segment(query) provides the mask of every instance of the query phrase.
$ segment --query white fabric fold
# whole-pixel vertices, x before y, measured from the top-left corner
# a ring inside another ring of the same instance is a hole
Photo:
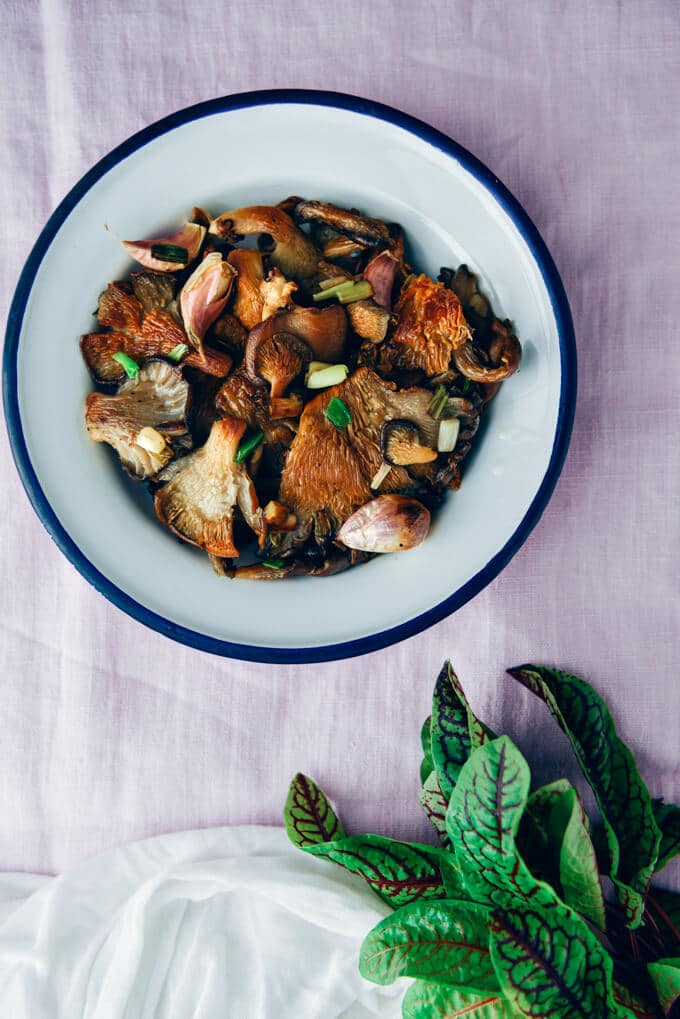
[[[359,947],[367,932],[388,910],[359,879],[293,848],[281,828],[237,827],[179,833],[131,844],[97,857],[55,879],[9,874],[0,877],[0,1015],[17,1019],[289,1019],[399,1019],[404,981],[382,989],[362,979],[358,971]]]

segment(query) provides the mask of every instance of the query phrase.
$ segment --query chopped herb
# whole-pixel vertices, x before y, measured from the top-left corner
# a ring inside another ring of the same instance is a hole
[[[444,385],[439,385],[435,391],[429,405],[429,413],[436,419],[440,418],[445,408],[449,398],[447,390]]]
[[[281,569],[285,567],[285,562],[283,559],[275,558],[271,558],[262,561],[262,565],[268,568],[273,570],[277,570]]]
[[[465,378],[462,387],[462,394],[466,394],[469,390],[471,385],[471,381],[469,378]]]
[[[243,462],[252,451],[259,445],[263,438],[263,433],[261,430],[256,432],[241,442],[234,458],[234,462]]]
[[[128,355],[124,351],[119,351],[113,355],[113,359],[122,366],[129,379],[136,379],[139,374],[139,365]]]
[[[189,352],[189,348],[187,344],[183,343],[179,343],[173,348],[167,356],[169,360],[175,363],[179,363]]]
[[[162,243],[151,244],[151,255],[155,258],[162,261],[186,265],[189,260],[189,254],[187,249],[178,245]]]
[[[337,276],[319,282],[319,288],[324,291],[330,288],[335,287],[346,282],[348,282],[346,276]]]
[[[371,285],[368,281],[358,281],[348,280],[343,283],[331,286],[312,295],[315,302],[326,300],[332,297],[337,297],[340,303],[345,304],[364,299],[372,296],[374,291]]]
[[[351,415],[345,403],[339,397],[333,397],[329,402],[325,412],[326,419],[337,429],[344,429],[351,423]]]

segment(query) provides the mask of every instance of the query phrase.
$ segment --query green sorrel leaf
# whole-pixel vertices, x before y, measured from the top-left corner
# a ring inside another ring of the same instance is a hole
[[[477,911],[469,903],[447,900],[432,902],[418,902],[402,908],[384,919],[369,933],[361,948],[360,971],[364,977],[378,984],[389,984],[401,976],[418,977],[443,983],[465,986],[480,991],[498,991],[499,985],[490,957],[488,925],[485,910]]]
[[[289,838],[294,845],[304,849],[311,846],[343,838],[345,834],[343,827],[322,790],[309,778],[299,772],[292,781],[284,810],[284,822]]]
[[[674,804],[666,804],[658,800],[653,805],[656,821],[662,833],[658,860],[654,871],[659,872],[674,858],[680,854],[680,807]]]
[[[431,748],[431,716],[428,717],[423,724],[421,731],[421,743],[424,756],[420,768],[420,772],[421,784],[424,785],[430,775],[434,770],[434,765]]]
[[[521,847],[531,848],[533,858],[537,859],[542,871],[541,875],[560,891],[564,901],[603,931],[606,925],[605,902],[596,855],[590,836],[588,819],[576,790],[564,779],[540,788],[530,795],[520,831],[521,836],[524,827],[524,840],[518,840]],[[531,821],[528,830],[524,823],[528,817]],[[524,856],[530,864],[532,858]]]
[[[403,1019],[457,1019],[462,1016],[466,1019],[512,1019],[513,1011],[502,995],[492,994],[481,994],[462,988],[454,988],[441,984],[417,980],[408,990],[403,1001]]]
[[[447,845],[449,841],[446,829],[446,814],[448,803],[442,792],[436,772],[432,771],[428,776],[424,783],[419,799],[420,804],[436,831],[443,845]]]
[[[443,898],[445,894],[439,861],[444,855],[443,851],[430,846],[400,842],[381,836],[371,834],[350,837],[323,844],[305,846],[307,852],[330,860],[363,877],[377,894],[395,908],[420,899],[432,899]]]
[[[657,1013],[656,1006],[652,1003],[644,1000],[624,986],[614,981],[613,988],[614,994],[614,998],[623,1016],[627,1013],[634,1019],[657,1019]]]
[[[606,927],[606,916],[604,895],[595,850],[589,833],[587,816],[576,790],[572,788],[564,793],[561,799],[553,808],[550,824],[557,840],[561,839],[559,862],[560,880],[564,902],[588,919],[603,932]]]
[[[439,675],[435,686],[431,722],[431,747],[432,757],[442,792],[448,801],[463,766],[474,749],[488,739],[488,732],[471,711],[461,685],[450,663],[446,661]]]
[[[550,818],[554,806],[571,786],[568,780],[561,779],[538,788],[529,795],[526,807],[521,819],[517,839],[517,843],[521,856],[535,875],[556,888],[560,888],[559,861],[561,842],[550,828]]]
[[[680,999],[680,957],[661,959],[648,965],[648,971],[654,985],[659,1002],[665,1015],[669,1015],[672,1008]]]
[[[491,955],[505,995],[521,1015],[543,1019],[547,1016],[558,1016],[562,1019],[608,1019],[621,1014],[614,1002],[612,987],[612,962],[584,923],[567,907],[556,900],[550,907],[529,907],[499,911],[491,920]]]
[[[526,665],[509,670],[510,674],[546,702],[555,719],[568,736],[584,774],[594,791],[605,825],[610,858],[610,874],[630,927],[635,928],[641,923],[646,892],[658,857],[661,834],[654,817],[650,795],[646,786],[639,774],[630,750],[617,736],[612,718],[605,704],[586,682],[557,670],[540,666]]]
[[[507,736],[486,743],[474,751],[462,769],[446,815],[447,831],[466,884],[473,898],[498,906],[512,905],[518,899],[523,901],[538,883],[519,856],[515,841],[521,817],[527,802],[530,779],[529,768],[523,756]]]

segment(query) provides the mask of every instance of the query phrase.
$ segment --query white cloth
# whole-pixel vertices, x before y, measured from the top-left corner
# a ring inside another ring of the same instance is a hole
[[[359,944],[387,910],[358,877],[292,848],[283,829],[245,826],[184,832],[151,839],[105,853],[56,878],[4,874],[0,879],[0,1015],[5,1019],[322,1019],[399,1019],[405,981],[381,989],[358,975]]]

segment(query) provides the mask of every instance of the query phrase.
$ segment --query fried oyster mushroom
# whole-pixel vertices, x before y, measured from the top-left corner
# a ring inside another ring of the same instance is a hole
[[[236,462],[235,457],[246,426],[244,421],[230,418],[215,421],[205,446],[171,464],[158,476],[159,487],[155,493],[154,504],[158,519],[183,540],[221,559],[235,558],[240,554],[233,540],[234,514],[237,507],[253,532],[262,540],[265,529],[254,484],[244,463]]]
[[[269,256],[271,262],[280,269],[285,276],[298,280],[308,279],[316,274],[320,254],[311,240],[281,208],[270,206],[252,206],[225,212],[211,222],[210,233],[233,243],[240,241],[246,236],[260,235],[260,246]]]
[[[405,282],[394,310],[397,320],[396,328],[381,348],[381,366],[389,372],[395,369],[420,369],[430,376],[447,371],[454,353],[471,339],[471,333],[463,313],[462,305],[455,293],[424,275],[409,277]]]
[[[112,356],[118,352],[123,352],[139,363],[154,357],[167,357],[180,346],[187,346],[187,336],[180,322],[175,307],[174,285],[167,276],[159,278],[153,273],[134,274],[132,284],[122,281],[111,282],[100,297],[97,314],[100,324],[111,331],[85,334],[81,338],[81,352],[94,381],[105,386],[125,381],[125,370]],[[205,347],[203,358],[198,351],[189,350],[182,363],[211,375],[224,378],[231,371],[232,359],[230,355]]]
[[[115,449],[123,466],[132,477],[139,480],[152,478],[174,457],[179,444],[185,446],[190,443],[187,422],[190,394],[190,388],[178,369],[161,360],[150,360],[140,370],[138,376],[125,382],[115,395],[92,392],[86,400],[86,424],[90,438],[96,442],[106,442]]]

